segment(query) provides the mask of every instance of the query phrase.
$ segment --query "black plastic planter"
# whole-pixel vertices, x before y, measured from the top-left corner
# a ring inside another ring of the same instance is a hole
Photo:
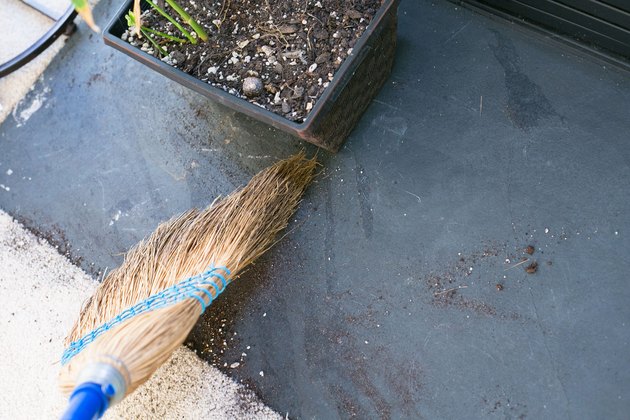
[[[331,82],[302,123],[296,123],[221,90],[159,60],[124,41],[120,38],[127,26],[124,16],[132,6],[132,0],[127,0],[105,30],[104,37],[105,43],[125,53],[163,75],[228,107],[335,153],[350,133],[371,101],[390,74],[394,59],[396,46],[397,12],[398,0],[384,0],[381,7],[366,30],[353,48],[353,52],[340,67]]]

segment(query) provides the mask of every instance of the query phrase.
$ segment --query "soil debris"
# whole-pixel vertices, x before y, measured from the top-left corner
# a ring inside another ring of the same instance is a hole
[[[531,274],[536,273],[536,272],[538,269],[538,263],[535,261],[525,267],[525,271],[529,274]]]
[[[529,245],[525,248],[525,252],[530,255],[533,255],[535,251],[535,247],[531,245]]]
[[[366,29],[381,5],[381,0],[266,0],[260,3],[247,0],[180,0],[180,4],[209,34],[208,42],[182,43],[151,34],[152,39],[169,55],[164,56],[144,38],[138,38],[128,30],[121,36],[123,40],[200,80],[295,122],[303,122],[344,61],[352,54],[353,47]],[[183,39],[184,35],[174,25],[152,9],[143,12],[144,27]],[[254,71],[267,89],[258,94],[244,93],[244,81]],[[167,6],[166,11],[180,21],[176,13]]]

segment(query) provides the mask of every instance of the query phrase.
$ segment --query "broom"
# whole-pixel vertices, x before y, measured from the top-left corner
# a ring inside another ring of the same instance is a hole
[[[191,210],[161,225],[146,239],[135,246],[126,256],[122,265],[108,275],[84,306],[66,341],[67,348],[62,358],[60,385],[62,392],[70,395],[69,406],[62,419],[85,419],[100,418],[107,408],[117,403],[143,383],[167,360],[175,349],[182,344],[205,308],[218,296],[239,272],[273,245],[277,234],[286,227],[312,177],[316,162],[301,153],[277,163],[254,176],[245,187],[214,203],[204,210]]]

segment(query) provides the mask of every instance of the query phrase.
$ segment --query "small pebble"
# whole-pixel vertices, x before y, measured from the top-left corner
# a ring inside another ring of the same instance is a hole
[[[293,25],[283,25],[277,28],[282,34],[292,34],[296,32],[297,32],[297,27]]]
[[[346,16],[347,16],[352,19],[357,19],[357,20],[362,18],[362,14],[355,10],[351,9],[345,12]]]
[[[243,82],[243,92],[246,96],[250,97],[254,97],[259,96],[262,92],[264,87],[261,79],[257,77],[246,77]]]
[[[330,54],[328,53],[322,53],[316,57],[315,62],[316,64],[320,64],[324,63],[329,60],[330,56]]]
[[[291,108],[289,104],[285,101],[283,101],[282,104],[282,112],[286,114],[290,112],[291,110]]]
[[[261,51],[268,57],[274,54],[274,49],[269,46],[265,45],[260,48]]]

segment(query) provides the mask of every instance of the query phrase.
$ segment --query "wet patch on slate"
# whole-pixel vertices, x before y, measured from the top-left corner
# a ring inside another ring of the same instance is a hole
[[[492,31],[496,39],[496,45],[489,44],[494,55],[505,71],[505,83],[508,95],[507,102],[507,115],[516,127],[525,130],[536,127],[541,119],[553,117],[558,115],[540,87],[529,78],[520,68],[521,61],[513,42],[496,31]]]
[[[357,192],[359,203],[361,219],[363,231],[367,239],[371,239],[373,232],[373,216],[370,201],[370,186],[369,179],[363,167],[359,164],[356,165],[355,171],[357,186]]]

